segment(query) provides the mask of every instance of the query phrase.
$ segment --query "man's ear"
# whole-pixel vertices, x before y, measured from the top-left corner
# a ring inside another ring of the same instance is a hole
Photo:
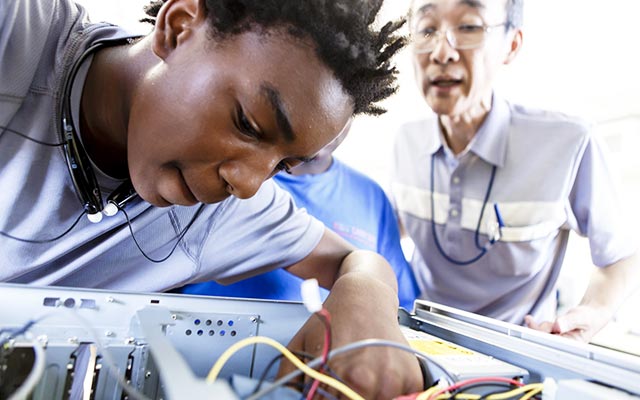
[[[513,61],[513,60],[521,49],[523,41],[523,34],[521,29],[516,29],[513,33],[513,38],[512,38],[509,50],[504,61],[504,64],[508,64]]]
[[[162,59],[166,59],[179,44],[193,35],[196,28],[207,19],[204,7],[204,2],[201,0],[168,0],[162,6],[158,13],[152,35],[152,49],[155,54]]]

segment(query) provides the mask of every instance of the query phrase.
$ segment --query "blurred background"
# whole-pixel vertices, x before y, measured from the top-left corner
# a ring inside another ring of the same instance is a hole
[[[640,208],[635,208],[640,202],[640,117],[640,57],[638,47],[637,17],[640,13],[640,1],[616,0],[601,2],[578,0],[530,0],[525,3],[524,46],[515,61],[506,67],[497,89],[514,102],[579,116],[591,122],[597,134],[603,138],[611,155],[612,168],[616,173],[622,199],[632,228],[640,226]],[[350,134],[335,154],[346,163],[367,174],[387,189],[392,145],[397,127],[403,121],[422,117],[430,113],[414,84],[410,49],[405,49],[398,57],[400,91],[383,104],[389,112],[380,117],[358,117],[354,122]],[[560,283],[561,309],[577,304],[583,294],[592,265],[587,241],[573,234],[568,250]],[[78,0],[88,10],[92,21],[108,21],[142,34],[149,32],[150,25],[137,22],[144,16],[143,7],[148,0]],[[614,323],[596,338],[602,343],[640,354],[640,312],[640,293],[631,299],[619,312]],[[410,0],[387,0],[379,22],[404,16]]]

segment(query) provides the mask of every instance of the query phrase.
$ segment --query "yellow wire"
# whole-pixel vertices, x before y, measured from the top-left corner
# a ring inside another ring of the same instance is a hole
[[[435,385],[426,390],[416,397],[416,400],[428,400],[435,392],[440,390],[444,388],[437,385]]]
[[[453,396],[449,394],[443,394],[439,395],[434,399],[437,400],[460,399],[473,400],[479,399],[482,396],[474,394],[459,393]]]
[[[488,396],[486,400],[499,400],[508,399],[518,394],[530,391],[537,390],[536,394],[543,389],[543,383],[535,383],[533,384],[529,384],[507,392],[499,393]]]
[[[454,399],[471,400],[476,400],[480,398],[481,397],[480,395],[470,394],[460,393],[456,395],[455,394]]]
[[[256,336],[243,339],[229,347],[218,359],[211,369],[206,379],[206,383],[213,383],[224,365],[233,354],[240,349],[249,345],[260,343],[269,345],[275,348],[279,351],[298,368],[311,377],[336,389],[352,400],[365,400],[350,388],[341,382],[333,378],[318,372],[305,364],[301,361],[292,353],[288,349],[278,342],[270,338],[261,336]]]
[[[531,398],[542,391],[542,387],[535,389],[521,397],[520,400],[527,400]]]
[[[522,393],[527,392],[520,400],[527,400],[542,391],[543,387],[543,383],[533,383],[535,384],[530,384],[508,391],[491,395],[486,398],[488,400],[500,400],[507,399]],[[472,400],[480,398],[482,396],[471,394],[459,393],[453,398]],[[430,388],[427,392],[425,392],[416,398],[416,400],[425,400],[429,399],[429,396],[420,397],[426,394],[431,395],[436,391],[430,391],[434,388]],[[453,397],[449,394],[440,394],[435,400],[447,400]]]

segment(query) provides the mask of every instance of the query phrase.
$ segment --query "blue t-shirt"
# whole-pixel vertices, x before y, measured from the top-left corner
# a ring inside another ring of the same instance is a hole
[[[279,185],[291,193],[297,206],[305,209],[331,229],[358,248],[376,251],[387,259],[393,268],[398,280],[400,306],[411,309],[418,292],[416,281],[402,252],[397,221],[391,205],[384,191],[375,181],[334,158],[332,165],[327,171],[321,174],[296,176],[282,173],[273,178]],[[205,282],[186,286],[179,291],[183,293],[241,297],[291,300],[300,300],[300,288],[301,279],[281,269],[266,273],[226,286],[213,282]]]

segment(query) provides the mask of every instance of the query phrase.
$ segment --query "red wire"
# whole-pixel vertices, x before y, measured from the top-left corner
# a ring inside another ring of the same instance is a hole
[[[319,367],[317,371],[323,372],[328,360],[328,357],[331,346],[331,318],[329,312],[324,308],[315,313],[322,321],[325,327],[325,337],[322,355],[322,362]],[[311,400],[315,394],[316,391],[320,383],[321,382],[315,379],[307,395],[306,399]]]
[[[512,385],[519,386],[523,386],[524,384],[515,380],[507,378],[501,377],[484,377],[480,378],[474,378],[461,381],[458,382],[431,395],[428,400],[435,399],[440,395],[447,392],[452,391],[464,386],[477,383],[496,382],[503,382],[508,383]]]

